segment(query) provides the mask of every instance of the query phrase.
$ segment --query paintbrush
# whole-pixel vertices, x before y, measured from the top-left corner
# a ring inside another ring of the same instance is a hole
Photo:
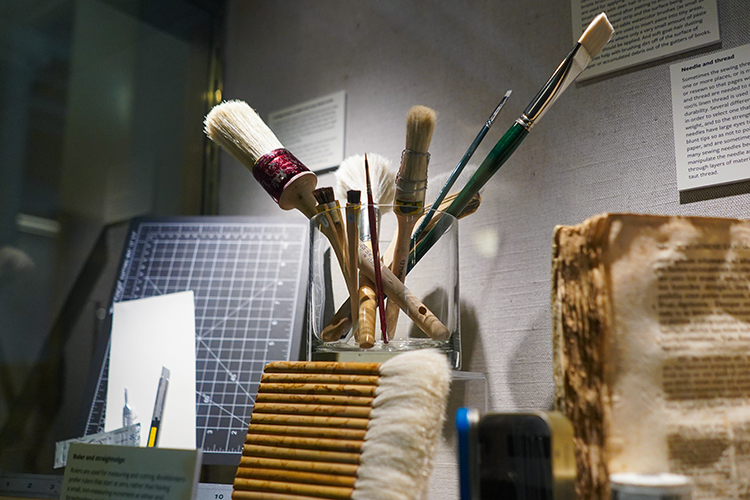
[[[346,219],[347,242],[348,240],[347,252],[350,280],[349,284],[350,306],[351,316],[355,333],[355,340],[361,344],[358,333],[358,318],[359,310],[357,298],[359,294],[359,271],[358,258],[359,236],[359,221],[361,206],[361,192],[357,190],[347,190],[347,202],[345,211]],[[368,341],[367,345],[361,345],[361,347],[366,348],[372,347]]]
[[[379,216],[389,212],[394,201],[397,170],[390,159],[374,153],[367,153],[374,201],[380,207]],[[347,198],[347,190],[357,190],[363,193],[366,192],[366,185],[363,155],[351,155],[344,160],[334,174],[336,181],[334,185],[334,191],[337,199],[343,200]]]
[[[320,334],[324,341],[337,341],[351,325],[356,322],[355,339],[362,348],[371,348],[374,344],[377,313],[377,295],[373,281],[360,273],[359,291],[337,311],[333,318]],[[396,170],[388,159],[377,154],[369,153],[368,160],[373,198],[379,209],[376,226],[383,214],[390,211],[395,193]],[[338,198],[345,199],[349,190],[366,191],[367,187],[363,155],[354,155],[345,159],[335,173],[336,183],[334,189]],[[367,243],[371,240],[370,224],[366,222],[360,225],[359,239]],[[347,311],[351,311],[351,321],[346,318]],[[357,314],[353,314],[355,306],[358,310]]]
[[[465,167],[484,138],[489,131],[499,113],[502,109],[513,91],[508,90],[503,97],[483,126],[440,190],[435,198],[433,203],[417,228],[412,235],[411,244],[411,249],[415,246],[418,240],[420,240],[423,233],[430,223],[433,215],[448,194]]]
[[[378,305],[380,313],[382,339],[384,343],[388,343],[388,338],[386,326],[383,285],[379,253],[379,247],[376,208],[375,208],[369,171],[369,166],[366,153],[364,156],[364,164],[366,185],[366,189],[368,204],[368,218],[370,227],[372,251],[373,265],[375,273],[375,281]]]
[[[396,181],[396,191],[393,210],[397,218],[398,227],[391,269],[395,276],[403,282],[406,272],[409,254],[411,233],[417,220],[423,215],[427,177],[427,171],[430,157],[428,151],[437,118],[435,111],[427,107],[419,105],[411,108],[407,114],[406,141],[405,148],[402,153],[400,169]],[[391,337],[396,328],[399,311],[390,300],[386,310],[387,334]]]
[[[209,138],[228,152],[251,172],[255,178],[283,210],[297,209],[309,218],[316,214],[316,203],[313,194],[317,181],[317,176],[288,151],[258,115],[247,103],[235,100],[222,103],[212,108],[205,120],[205,131]]]
[[[383,363],[345,362],[273,362],[265,366],[234,480],[232,498],[240,500],[347,499],[371,498],[413,500],[425,498],[445,416],[451,376],[445,356],[435,349],[423,349],[397,355]]]
[[[318,203],[316,209],[319,214],[323,214],[319,228],[327,237],[332,242],[332,246],[347,284],[351,281],[347,259],[345,252],[346,246],[346,236],[342,219],[339,202],[335,199],[332,187],[321,187],[313,191],[313,194]]]
[[[535,124],[568,87],[585,69],[592,59],[596,57],[611,37],[614,31],[605,14],[601,13],[591,22],[574,47],[525,110],[497,143],[468,182],[466,186],[446,211],[454,216],[462,210],[473,196],[497,171],[507,160],[521,143]],[[442,234],[445,228],[438,222],[414,249],[413,262],[418,262]]]

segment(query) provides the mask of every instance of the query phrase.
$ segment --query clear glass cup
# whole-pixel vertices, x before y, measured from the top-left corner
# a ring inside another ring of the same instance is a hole
[[[310,258],[307,303],[307,360],[381,361],[397,353],[420,348],[436,348],[445,353],[453,369],[461,369],[458,240],[458,221],[452,216],[437,210],[432,217],[442,235],[417,263],[412,263],[403,283],[385,270],[382,275],[389,330],[386,343],[383,339],[379,309],[368,308],[367,303],[374,304],[376,295],[366,295],[368,286],[375,290],[374,266],[365,264],[371,256],[372,243],[369,229],[367,205],[361,205],[356,236],[359,272],[351,273],[350,267],[346,208],[332,209],[319,213],[310,220]],[[375,206],[380,259],[387,263],[393,259],[389,246],[395,238],[399,222],[391,206]],[[351,283],[346,279],[349,274],[365,278]],[[350,284],[356,300],[354,310],[350,304]],[[352,314],[357,315],[357,321],[351,322]],[[372,337],[366,335],[370,331],[375,331]],[[393,296],[393,305],[387,306]],[[394,306],[398,312],[389,312]]]

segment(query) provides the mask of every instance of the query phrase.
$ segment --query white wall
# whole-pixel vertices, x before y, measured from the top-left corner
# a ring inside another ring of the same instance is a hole
[[[719,0],[722,44],[570,87],[485,189],[480,212],[460,222],[461,282],[465,369],[487,374],[491,410],[550,409],[553,396],[550,299],[550,242],[555,224],[573,224],[602,211],[750,217],[750,185],[746,183],[680,198],[676,183],[670,92],[669,63],[750,43],[750,5],[744,0]],[[531,1],[382,0],[293,2],[283,1],[232,1],[227,20],[225,99],[245,99],[265,118],[268,112],[340,90],[347,91],[346,155],[373,151],[397,161],[404,146],[404,116],[411,105],[424,104],[438,110],[439,120],[432,143],[430,173],[450,172],[507,88],[514,90],[510,101],[475,156],[477,165],[527,104],[570,49],[574,40],[569,2]],[[277,214],[281,212],[238,163],[223,155],[220,184],[221,214]],[[333,185],[332,176],[322,178],[318,185]]]

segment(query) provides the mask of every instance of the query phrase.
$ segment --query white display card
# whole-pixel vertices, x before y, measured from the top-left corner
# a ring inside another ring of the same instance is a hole
[[[71,443],[60,498],[62,500],[99,500],[107,498],[149,500],[182,500],[195,499],[201,463],[201,450],[183,450],[152,448],[143,448],[81,443]]]
[[[571,0],[573,35],[576,41],[596,15],[604,11],[615,30],[613,37],[605,46],[600,54],[577,79],[581,81],[653,60],[705,46],[720,41],[717,0]]]
[[[678,190],[686,190],[750,179],[750,44],[671,65],[672,102]]]
[[[268,125],[284,146],[288,149],[312,171],[336,167],[344,160],[344,143],[346,94],[343,90],[326,96],[273,112],[269,114]]]

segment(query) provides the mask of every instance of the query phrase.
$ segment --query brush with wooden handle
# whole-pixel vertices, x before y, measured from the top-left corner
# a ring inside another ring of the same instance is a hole
[[[232,499],[290,500],[308,498],[347,500],[378,498],[421,499],[425,496],[444,420],[451,375],[445,356],[436,350],[427,349],[399,354],[383,363],[327,362],[276,362],[268,364],[265,368],[233,486]]]
[[[373,281],[361,273],[358,294],[351,297],[345,304],[352,312],[351,320],[339,309],[330,322],[321,332],[321,338],[328,342],[339,340],[356,321],[355,340],[361,348],[370,348],[374,346],[377,315],[377,295]],[[392,166],[390,160],[382,156],[370,153],[368,159],[373,199],[380,209],[378,219],[390,210],[395,193],[396,170]],[[354,155],[345,159],[335,172],[336,182],[334,189],[338,197],[343,198],[350,191],[366,192],[367,189],[363,155]],[[359,239],[366,242],[371,240],[370,224],[364,218],[360,227]],[[354,315],[354,306],[358,312]]]
[[[316,214],[316,201],[313,194],[317,181],[317,176],[288,151],[253,109],[245,102],[235,100],[222,103],[212,108],[205,120],[205,131],[209,138],[228,152],[248,169],[267,192],[283,210],[297,209],[310,218]]]
[[[357,190],[347,190],[346,197],[347,201],[345,210],[346,220],[347,246],[347,255],[350,280],[348,284],[350,308],[351,316],[355,333],[355,339],[360,344],[358,324],[358,319],[359,309],[356,298],[359,294],[359,265],[358,250],[360,234],[359,231],[359,226],[361,207],[361,192]],[[372,347],[373,344],[360,345],[361,347],[366,348]]]
[[[427,183],[427,171],[430,157],[428,151],[437,118],[435,111],[425,106],[418,105],[411,108],[407,114],[406,141],[396,182],[396,191],[393,210],[398,222],[398,228],[391,269],[396,277],[403,282],[406,275],[410,249],[412,231],[417,221],[424,213],[425,194]],[[392,337],[396,329],[399,311],[390,295],[386,312],[387,336]]]

